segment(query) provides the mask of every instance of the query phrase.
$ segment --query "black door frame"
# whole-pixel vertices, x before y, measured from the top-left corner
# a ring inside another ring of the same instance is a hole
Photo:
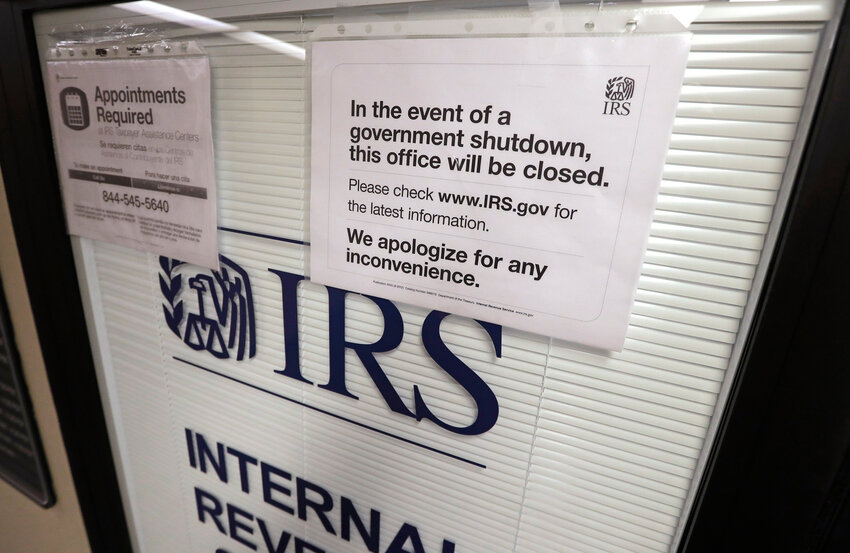
[[[850,268],[850,43],[850,10],[843,10],[829,66],[792,195],[742,357],[679,552],[690,553],[733,551],[809,552],[850,550],[850,541],[837,550],[839,540],[848,540],[833,525],[850,491],[850,372],[847,368],[850,358],[850,292],[842,289],[843,277]]]
[[[850,108],[850,16],[844,13],[801,166],[749,337],[678,553],[729,551],[827,551],[844,535],[834,527],[850,489],[850,370],[840,371],[850,358],[848,341],[850,294],[841,292],[842,276],[850,267]],[[42,350],[78,497],[93,553],[130,552],[131,544],[104,417],[70,240],[66,231],[31,14],[39,10],[101,3],[78,0],[0,0],[0,159],[16,237]]]
[[[66,232],[38,57],[31,21],[33,11],[76,4],[68,1],[37,1],[11,2],[3,0],[0,6],[0,102],[0,159],[15,235],[50,386],[87,534],[93,553],[131,552],[131,544],[103,410],[100,403],[97,381],[70,240]]]

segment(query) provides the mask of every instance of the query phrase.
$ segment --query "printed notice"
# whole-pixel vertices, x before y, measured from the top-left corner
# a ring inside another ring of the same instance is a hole
[[[116,59],[92,59],[84,61],[48,61],[48,72],[53,128],[69,233],[111,242],[164,255],[207,267],[218,268],[216,221],[216,195],[210,109],[210,71],[207,57],[195,56]]]
[[[689,33],[611,37],[481,38],[399,40],[316,41],[312,51],[311,278],[316,282],[407,302],[606,349],[622,350],[689,49]]]

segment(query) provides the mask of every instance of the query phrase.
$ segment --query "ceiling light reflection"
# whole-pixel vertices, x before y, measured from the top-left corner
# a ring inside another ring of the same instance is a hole
[[[158,2],[147,0],[115,4],[114,6],[125,10],[194,28],[211,33],[220,33],[237,40],[304,61],[306,57],[305,49],[267,35],[251,31],[242,31],[238,26],[169,6]]]

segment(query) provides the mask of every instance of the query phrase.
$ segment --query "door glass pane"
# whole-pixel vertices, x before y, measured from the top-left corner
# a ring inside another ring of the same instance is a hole
[[[827,0],[729,3],[624,4],[602,8],[607,13],[673,12],[694,35],[624,351],[588,351],[558,340],[503,328],[500,358],[486,329],[471,319],[448,317],[438,333],[449,351],[482,378],[500,401],[499,423],[481,436],[461,436],[392,411],[353,349],[333,360],[331,330],[341,323],[348,341],[373,344],[398,312],[404,332],[400,346],[374,358],[403,403],[412,409],[416,385],[443,416],[462,420],[475,410],[467,395],[429,354],[422,342],[427,309],[401,304],[381,304],[356,294],[341,297],[306,278],[310,252],[308,151],[309,75],[305,64],[309,34],[321,24],[498,18],[543,17],[545,12],[522,6],[425,2],[356,2],[342,10],[335,2],[182,1],[142,2],[37,13],[34,24],[43,57],[58,44],[92,44],[109,32],[200,43],[210,56],[220,251],[250,286],[256,354],[224,359],[190,345],[185,326],[199,307],[192,291],[166,292],[207,271],[102,242],[74,239],[100,381],[135,546],[139,552],[309,551],[576,552],[665,552],[675,547],[731,378],[791,185],[834,30],[835,5]],[[321,388],[340,361],[354,399]],[[564,5],[558,15],[585,19],[597,6]],[[291,378],[296,363],[303,380]]]

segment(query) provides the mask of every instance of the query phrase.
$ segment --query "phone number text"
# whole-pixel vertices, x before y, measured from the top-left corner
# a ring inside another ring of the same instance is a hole
[[[131,207],[142,208],[152,211],[161,211],[167,213],[169,210],[169,205],[167,200],[157,199],[124,193],[124,194],[113,192],[103,191],[102,198],[104,202],[110,202],[120,204]]]

